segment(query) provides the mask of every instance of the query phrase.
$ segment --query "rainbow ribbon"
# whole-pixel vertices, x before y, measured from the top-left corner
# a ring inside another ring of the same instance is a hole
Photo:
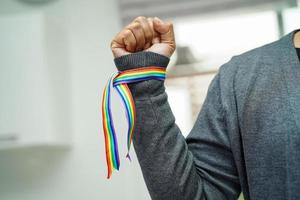
[[[107,178],[111,177],[113,169],[119,170],[120,164],[118,145],[116,134],[112,117],[111,109],[111,101],[110,96],[112,86],[116,89],[121,98],[125,108],[128,125],[127,148],[128,152],[126,156],[131,161],[129,154],[130,149],[136,121],[136,113],[134,101],[131,93],[129,88],[127,84],[137,82],[153,79],[159,80],[163,81],[166,76],[166,69],[163,67],[148,66],[150,67],[139,68],[120,72],[115,76],[112,76],[104,89],[102,101],[102,119],[105,142],[105,146],[107,165],[108,173]]]

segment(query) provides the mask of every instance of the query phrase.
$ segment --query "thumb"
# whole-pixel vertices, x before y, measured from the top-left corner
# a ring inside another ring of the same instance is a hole
[[[175,48],[175,39],[174,35],[173,24],[169,22],[164,22],[158,18],[156,16],[153,21],[153,24],[154,30],[160,34],[160,39],[161,43],[165,43],[170,45]]]

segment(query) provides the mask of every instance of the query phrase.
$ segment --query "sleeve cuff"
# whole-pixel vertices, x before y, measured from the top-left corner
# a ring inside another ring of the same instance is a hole
[[[167,67],[168,64],[170,60],[169,58],[163,55],[156,53],[148,51],[149,52],[140,52],[134,53],[116,58],[114,60],[116,66],[119,71],[123,71],[137,68],[141,68],[151,66],[163,67]]]

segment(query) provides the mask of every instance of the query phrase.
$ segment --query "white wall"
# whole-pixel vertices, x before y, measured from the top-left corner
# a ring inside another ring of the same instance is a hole
[[[121,171],[113,174],[112,180],[106,180],[106,166],[104,154],[104,145],[100,114],[100,99],[102,91],[108,77],[115,69],[109,47],[110,41],[120,28],[117,3],[112,0],[59,0],[53,4],[43,7],[33,7],[22,9],[19,3],[9,3],[5,0],[0,3],[0,7],[4,8],[5,2],[12,8],[16,7],[15,12],[37,12],[44,11],[45,21],[49,25],[46,31],[45,40],[45,48],[48,53],[48,61],[49,73],[58,75],[62,72],[68,72],[67,80],[55,79],[54,90],[59,86],[60,81],[65,82],[66,93],[70,96],[67,103],[70,108],[69,113],[71,124],[71,129],[68,134],[72,137],[72,144],[70,148],[40,147],[0,150],[0,200],[69,200],[95,199],[100,200],[113,199],[150,199],[147,193],[137,161],[132,150],[133,161],[130,163],[124,159],[126,151],[125,146],[125,122],[119,118],[124,116],[123,111],[114,110],[120,123],[116,129],[124,131],[119,133],[119,137],[121,152]],[[6,13],[6,9],[0,9],[0,13]],[[55,106],[61,106],[59,102],[55,102]],[[56,53],[63,50],[64,54]],[[64,69],[57,69],[58,65]],[[119,103],[116,108],[121,108]],[[56,33],[63,33],[62,35]]]

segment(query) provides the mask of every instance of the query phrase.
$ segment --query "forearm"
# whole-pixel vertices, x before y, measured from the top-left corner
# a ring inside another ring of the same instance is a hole
[[[143,173],[147,185],[150,193],[153,199],[199,199],[200,186],[201,182],[193,162],[193,155],[188,150],[186,142],[179,129],[175,123],[175,119],[170,108],[167,100],[167,96],[163,89],[162,83],[158,83],[158,81],[148,81],[143,83],[146,91],[158,93],[155,95],[149,94],[145,99],[135,100],[137,112],[137,125],[134,137],[134,145]],[[156,92],[161,90],[161,94]]]
[[[198,133],[199,129],[194,129],[191,135],[195,138],[190,138],[190,142],[195,144],[197,148],[192,148],[194,152],[190,151],[186,141],[175,122],[175,118],[169,105],[163,81],[149,80],[128,85],[133,95],[136,107],[137,120],[133,140],[136,153],[150,194],[153,199],[178,199],[182,200],[201,199],[231,199],[235,194],[237,187],[236,183],[232,184],[226,177],[233,177],[233,181],[236,181],[236,177],[221,171],[223,166],[232,166],[232,173],[235,173],[232,160],[226,154],[230,155],[229,147],[222,143],[213,145],[206,142],[216,136],[218,138],[220,134],[226,134],[223,132],[213,132],[212,126],[223,126],[223,124],[218,124],[223,116],[214,112],[214,105],[210,105],[204,109],[215,116],[209,116],[205,112],[201,121],[198,125],[202,127],[203,133]],[[126,65],[131,65],[127,68],[142,67],[154,65],[165,67],[168,63],[168,59],[162,56],[140,53],[126,57],[129,59],[122,58],[117,60],[116,64],[120,70],[126,69]],[[227,195],[219,186],[227,187],[226,184],[229,184]],[[223,164],[215,163],[219,159],[225,160]],[[216,168],[217,164],[221,167],[220,169]],[[205,151],[198,152],[199,148]],[[216,101],[215,105],[220,105]]]
[[[147,185],[150,193],[153,199],[192,199],[196,197],[199,189],[200,180],[197,174],[193,161],[193,156],[188,150],[186,142],[179,129],[175,123],[175,119],[168,103],[167,96],[163,82],[156,80],[151,80],[129,84],[129,87],[133,95],[135,103],[137,119],[136,126],[133,138],[134,147]],[[120,59],[116,59],[116,64],[120,70],[128,69],[136,67],[157,66],[166,67],[170,59],[157,54],[149,53],[143,54],[139,53],[132,56],[127,56]]]

